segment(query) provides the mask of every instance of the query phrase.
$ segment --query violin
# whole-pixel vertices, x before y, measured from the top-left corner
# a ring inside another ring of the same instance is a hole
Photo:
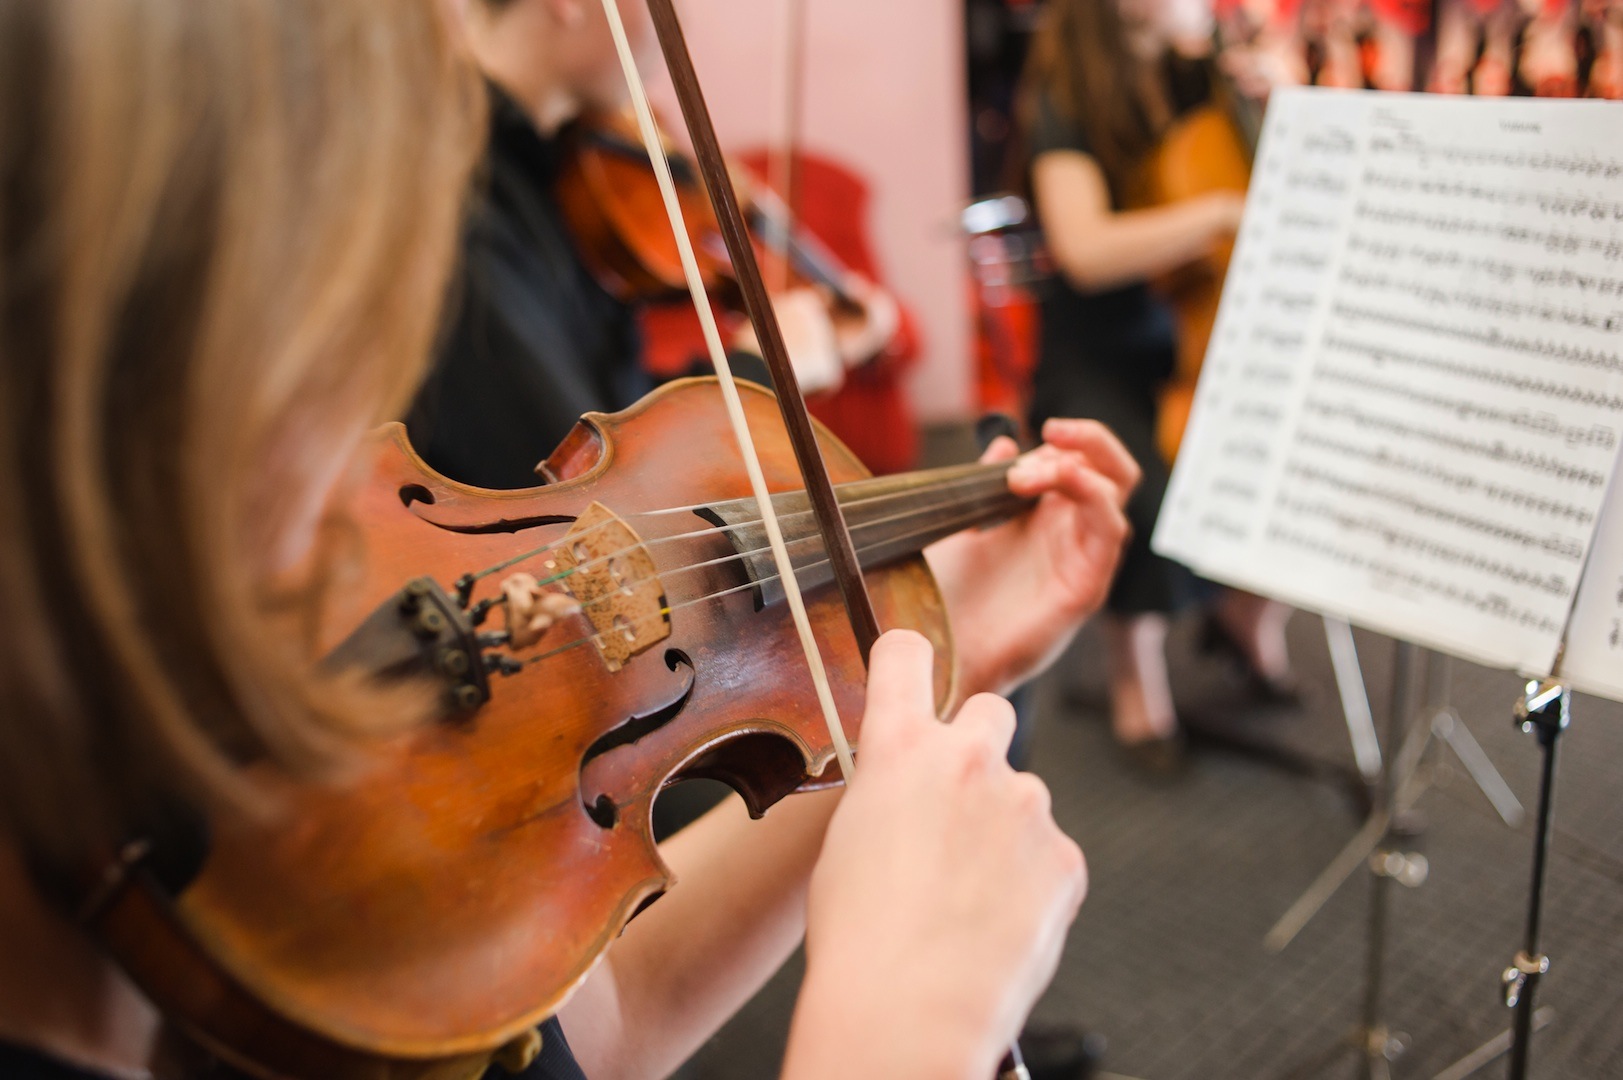
[[[584,261],[607,292],[626,303],[654,302],[688,295],[679,252],[665,209],[651,159],[628,115],[591,112],[572,125],[567,134],[564,164],[554,188]],[[737,189],[760,261],[781,257],[787,260],[785,287],[817,287],[827,295],[835,312],[860,317],[865,306],[846,286],[852,272],[814,236],[790,222],[788,211],[770,190],[755,185],[743,170],[731,169],[730,178]],[[730,310],[742,310],[737,277],[717,220],[692,161],[670,149],[666,138],[667,155],[690,238],[707,288]]]
[[[347,785],[281,782],[278,818],[215,833],[200,876],[176,896],[141,875],[89,923],[164,1012],[190,1018],[196,1037],[228,1059],[277,1075],[332,1078],[478,1075],[492,1057],[520,1066],[536,1051],[533,1028],[562,1004],[631,917],[672,883],[651,835],[651,805],[662,787],[693,776],[726,781],[757,817],[787,793],[837,782],[838,770],[742,465],[710,450],[732,437],[714,378],[670,383],[625,413],[587,416],[539,469],[547,484],[527,491],[481,491],[438,476],[413,452],[402,425],[389,425],[369,445],[371,476],[352,506],[364,529],[357,578],[325,607],[321,633],[331,667],[406,680],[437,700],[436,720],[387,749],[376,766]],[[953,698],[952,640],[942,600],[920,550],[952,532],[1019,514],[1028,503],[1008,492],[1004,465],[970,465],[877,479],[823,430],[818,438],[850,526],[879,623],[918,630],[935,644],[937,707]],[[770,392],[745,383],[743,399],[842,716],[861,717],[865,670]],[[520,570],[579,606],[525,649],[490,619],[502,601],[501,579]]]
[[[352,501],[360,548],[353,578],[324,598],[318,635],[334,677],[384,677],[433,707],[434,720],[380,749],[371,768],[343,784],[309,783],[249,762],[277,803],[275,818],[216,823],[190,881],[165,886],[153,872],[151,843],[137,840],[107,865],[79,917],[163,1013],[228,1062],[259,1075],[351,1080],[462,1080],[497,1062],[519,1072],[540,1053],[537,1023],[555,1012],[636,912],[672,883],[651,837],[650,806],[661,787],[687,776],[715,777],[733,785],[756,816],[790,791],[848,778],[854,765],[839,716],[860,717],[867,653],[882,624],[915,628],[935,644],[937,707],[952,699],[951,640],[942,599],[919,552],[935,538],[1022,511],[999,464],[876,479],[806,414],[669,0],[648,0],[743,296],[781,396],[734,382],[717,347],[719,379],[676,382],[620,415],[588,415],[539,469],[544,486],[522,491],[482,491],[433,474],[394,424],[368,446],[371,479]],[[487,625],[507,594],[503,582],[519,570],[578,609],[533,643]],[[645,136],[653,130],[639,78],[628,71]],[[605,2],[623,59],[630,55],[615,7]],[[714,451],[736,438],[743,463]]]

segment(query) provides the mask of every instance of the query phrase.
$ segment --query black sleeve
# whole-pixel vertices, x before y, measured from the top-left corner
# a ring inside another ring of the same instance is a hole
[[[587,1080],[572,1053],[558,1020],[554,1017],[541,1024],[538,1029],[542,1039],[541,1050],[535,1061],[521,1073],[513,1074],[497,1066],[492,1066],[481,1080]]]
[[[1079,121],[1066,117],[1057,107],[1048,93],[1042,93],[1037,100],[1030,138],[1030,155],[1033,160],[1049,151],[1072,151],[1091,155],[1093,151],[1089,140]]]
[[[116,1080],[111,1074],[94,1073],[64,1063],[33,1050],[17,1045],[0,1042],[0,1076],[10,1080]]]
[[[554,450],[584,412],[609,410],[626,404],[619,398],[640,396],[617,390],[610,384],[628,373],[640,376],[634,321],[619,309],[587,314],[538,267],[541,256],[506,229],[476,222],[465,245],[462,271],[453,296],[454,314],[441,342],[435,362],[406,420],[413,445],[431,467],[456,480],[489,488],[521,488],[539,483],[533,468]]]
[[[460,283],[455,316],[444,336],[433,367],[405,421],[414,447],[432,468],[458,481],[493,488],[527,487],[539,482],[532,469],[551,452],[585,409],[558,377],[562,373],[530,359],[545,350],[527,339],[525,323],[501,300],[502,283],[491,278],[477,256],[471,258]]]

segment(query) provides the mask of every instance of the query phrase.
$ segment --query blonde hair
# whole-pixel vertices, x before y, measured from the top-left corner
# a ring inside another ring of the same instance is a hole
[[[143,829],[168,799],[216,801],[242,786],[240,762],[263,756],[305,773],[335,759],[374,718],[363,698],[322,692],[286,620],[269,609],[270,556],[369,426],[402,410],[426,363],[454,250],[463,191],[478,146],[480,93],[432,0],[18,0],[0,5],[0,626],[0,827],[42,861],[74,866]]]

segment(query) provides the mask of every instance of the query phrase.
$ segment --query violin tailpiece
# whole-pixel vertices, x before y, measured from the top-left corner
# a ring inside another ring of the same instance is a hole
[[[449,716],[467,715],[490,699],[487,668],[481,657],[479,637],[468,613],[433,578],[415,578],[383,603],[322,661],[330,671],[358,670],[378,679],[428,678],[445,684],[444,707]]]

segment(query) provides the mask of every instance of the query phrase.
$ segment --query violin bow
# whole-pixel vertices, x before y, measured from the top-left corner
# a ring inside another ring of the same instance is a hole
[[[677,94],[699,169],[741,288],[745,307],[776,388],[776,397],[830,563],[865,664],[880,631],[846,521],[829,476],[778,324],[672,0],[645,0]],[[668,159],[616,0],[602,0],[643,138],[674,232],[687,281],[768,540],[845,780],[855,777],[855,766],[768,489],[678,201]],[[1030,1080],[1016,1043],[998,1069],[999,1080]]]
[[[769,232],[768,242],[778,260],[774,270],[780,290],[787,287],[790,273],[792,236],[799,209],[799,168],[797,155],[803,110],[806,21],[806,0],[780,0],[779,53],[774,83],[772,129],[774,133],[768,151],[766,184],[785,208],[783,220]]]
[[[880,631],[852,540],[816,441],[814,431],[742,215],[674,8],[669,0],[648,0],[648,8],[673,80],[699,168],[739,282],[746,309],[777,391],[776,396],[818,528],[865,664]],[[668,158],[615,0],[602,0],[638,121],[639,130],[652,163],[672,226],[687,281],[784,591],[842,772],[847,779],[854,775],[854,763],[772,502],[677,198]]]

